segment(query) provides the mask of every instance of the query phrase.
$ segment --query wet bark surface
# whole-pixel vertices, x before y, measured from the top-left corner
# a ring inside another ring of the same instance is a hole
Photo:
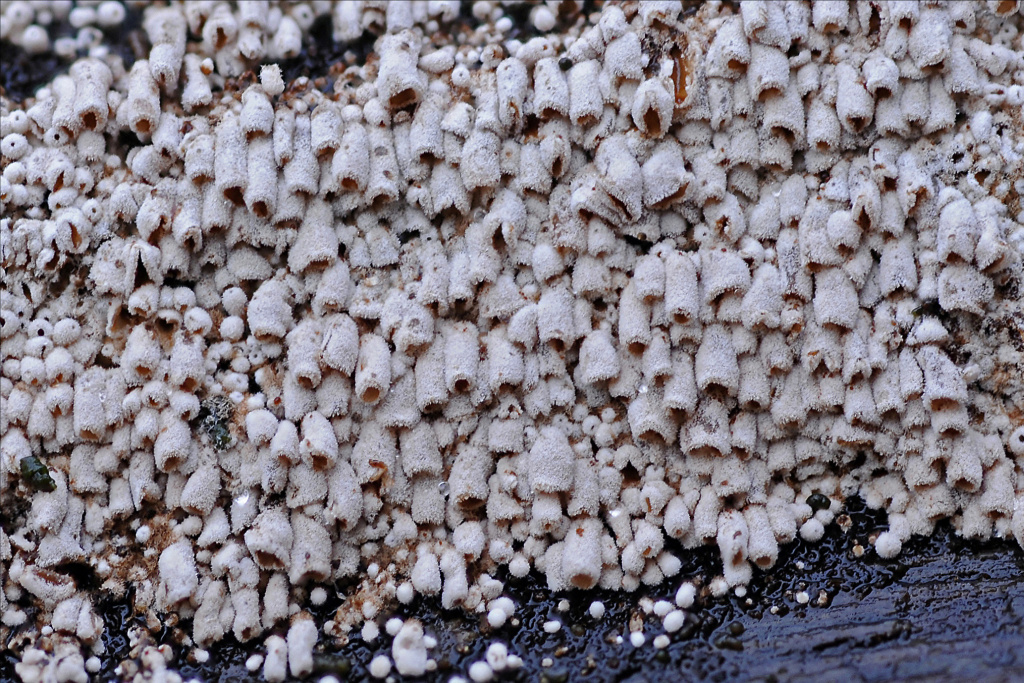
[[[34,95],[37,90],[51,82],[57,76],[67,72],[75,59],[87,56],[87,50],[80,48],[73,58],[63,59],[57,56],[52,49],[42,55],[29,55],[22,48],[3,39],[0,43],[0,94],[18,103]],[[141,27],[142,8],[128,6],[124,22],[116,27],[103,29],[103,44],[112,53],[121,57],[126,70],[130,70],[135,61],[147,57],[149,50],[148,38]],[[47,27],[51,41],[75,35],[75,31],[66,18]]]
[[[502,577],[517,606],[515,619],[496,631],[487,626],[484,616],[443,611],[435,598],[395,608],[397,616],[418,618],[439,643],[431,653],[439,669],[421,680],[446,681],[483,657],[489,644],[499,639],[525,661],[521,671],[506,671],[496,680],[519,681],[653,682],[666,680],[763,681],[1024,681],[1024,553],[1016,543],[1004,541],[972,542],[958,538],[948,523],[940,524],[933,536],[911,540],[897,560],[881,560],[866,543],[871,534],[885,527],[883,517],[854,500],[848,505],[849,529],[833,525],[818,545],[799,541],[783,549],[775,569],[757,573],[745,597],[712,598],[703,590],[687,621],[665,650],[656,650],[651,641],[663,631],[656,615],[644,615],[635,607],[642,596],[672,600],[681,579],[713,576],[719,569],[715,550],[679,551],[685,564],[680,576],[656,587],[644,587],[632,594],[595,591],[549,595],[540,576],[518,580]],[[259,678],[245,669],[245,659],[261,650],[264,637],[243,645],[230,638],[210,648],[210,660],[202,665],[181,658],[171,665],[187,679],[225,683]],[[375,643],[364,643],[355,632],[349,644],[335,649],[321,639],[314,678],[332,672],[341,680],[368,680],[367,663],[378,653],[390,654],[390,638],[382,634]],[[108,604],[105,609],[107,654],[98,680],[115,680],[114,668],[128,656],[127,626],[145,621],[124,604]],[[639,649],[629,645],[628,622],[642,615],[647,643]],[[187,621],[154,634],[154,641],[174,642],[192,627]],[[315,611],[319,623],[331,616],[343,597],[337,593]],[[0,680],[15,680],[12,655],[0,657]],[[595,599],[603,600],[608,613],[598,622],[586,613]],[[551,618],[563,622],[561,631],[547,635],[541,626]],[[571,603],[568,613],[556,610],[562,597]],[[859,543],[867,549],[859,559],[851,550]],[[809,596],[808,604],[797,603],[801,590]]]

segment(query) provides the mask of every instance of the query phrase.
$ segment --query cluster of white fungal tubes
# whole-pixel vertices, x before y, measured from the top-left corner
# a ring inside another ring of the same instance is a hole
[[[20,626],[30,603],[61,637],[95,647],[100,629],[90,598],[61,567],[87,562],[113,595],[134,587],[135,608],[193,618],[192,642],[203,648],[231,633],[246,642],[291,620],[288,636],[267,639],[266,680],[309,674],[318,627],[302,607],[314,586],[367,572],[361,613],[339,615],[324,632],[339,639],[391,600],[439,593],[444,607],[495,613],[503,585],[492,574],[542,572],[550,589],[634,589],[678,574],[684,549],[718,544],[726,588],[744,585],[798,535],[817,541],[852,494],[890,514],[875,549],[885,558],[947,517],[967,538],[1024,537],[1024,309],[1021,302],[1024,237],[1024,50],[1020,2],[710,2],[692,15],[676,0],[608,4],[586,17],[579,2],[551,0],[532,9],[526,35],[510,38],[509,2],[474,2],[475,28],[459,15],[459,2],[409,2],[190,2],[143,10],[150,55],[129,65],[96,46],[23,103],[2,99],[0,471],[3,626]],[[127,14],[122,3],[4,4],[4,39],[35,53],[51,44],[32,12],[68,16],[75,27],[117,25]],[[340,44],[377,36],[370,59],[340,65],[327,80],[285,79],[278,61],[298,57],[320,15],[327,15]],[[408,624],[411,671],[425,672],[422,629]],[[20,666],[37,673],[60,664],[60,654],[32,650]]]

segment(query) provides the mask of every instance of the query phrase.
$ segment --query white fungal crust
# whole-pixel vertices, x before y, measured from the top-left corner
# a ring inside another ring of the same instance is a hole
[[[243,642],[266,634],[263,676],[270,682],[309,675],[319,628],[298,598],[323,601],[323,583],[366,576],[324,632],[336,638],[375,618],[388,600],[438,594],[444,607],[480,612],[498,629],[508,617],[494,572],[543,572],[552,590],[635,589],[680,571],[679,549],[716,543],[724,566],[713,591],[742,585],[776,563],[784,542],[820,539],[848,495],[888,512],[891,526],[873,542],[885,559],[947,517],[968,538],[1024,537],[1024,349],[1021,345],[1024,164],[1021,2],[836,2],[708,4],[686,17],[679,2],[608,3],[589,16],[575,3],[539,4],[528,13],[540,35],[524,43],[505,30],[462,32],[459,3],[176,3],[139,9],[151,52],[128,67],[100,44],[24,102],[0,99],[0,495],[26,501],[0,534],[0,623],[22,624],[28,601],[53,629],[90,645],[100,636],[90,596],[64,570],[85,561],[97,568],[103,591],[193,621],[193,642],[205,649],[231,632]],[[300,55],[321,15],[341,43],[375,34],[374,57],[310,77],[291,78],[286,62]],[[30,54],[46,54],[51,39],[30,4],[3,5],[3,38]],[[422,628],[411,620],[390,630],[398,673],[416,677],[429,669]],[[110,1],[69,10],[72,25],[115,27],[127,19],[124,4]],[[497,650],[469,674],[485,679],[514,661]],[[480,21],[507,24],[502,3],[477,2]],[[389,676],[392,660],[379,654],[369,670]],[[666,631],[683,623],[665,602]],[[243,75],[262,63],[258,83]]]

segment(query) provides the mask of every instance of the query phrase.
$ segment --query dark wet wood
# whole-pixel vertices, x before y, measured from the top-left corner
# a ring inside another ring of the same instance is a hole
[[[911,541],[897,560],[880,560],[870,548],[858,559],[851,549],[885,526],[882,516],[853,501],[850,505],[851,526],[845,533],[833,524],[820,544],[796,543],[785,549],[775,570],[756,575],[745,598],[701,596],[688,622],[665,651],[656,651],[651,642],[662,630],[656,616],[645,617],[646,646],[636,649],[628,644],[627,624],[641,595],[671,600],[679,579],[629,595],[601,591],[549,596],[539,576],[507,581],[508,592],[516,602],[518,625],[511,623],[492,633],[482,616],[441,611],[435,599],[396,609],[399,615],[419,618],[440,643],[431,655],[439,661],[439,671],[423,680],[445,681],[482,658],[489,644],[500,639],[527,663],[516,676],[507,671],[499,680],[653,683],[657,681],[834,681],[838,683],[865,681],[1024,681],[1024,553],[1014,541],[964,542],[945,523],[930,537]],[[264,642],[266,634],[254,644],[240,645],[229,639],[211,648],[211,660],[202,666],[180,660],[172,666],[186,677],[209,682],[251,680],[243,661]],[[390,637],[369,645],[356,638],[340,649],[324,643],[317,657],[322,673],[346,671],[341,680],[366,680],[368,661],[377,653],[390,653]],[[145,622],[123,605],[106,606],[107,650],[101,680],[109,680],[117,663],[127,655],[126,625]],[[709,576],[718,570],[714,550],[686,551],[682,576]],[[592,600],[602,599],[608,611],[599,623],[585,614]],[[342,599],[335,595],[316,611],[319,624],[332,613]],[[0,681],[13,679],[13,660],[0,655]],[[183,634],[165,627],[153,635],[156,640],[172,642]],[[541,625],[553,617],[563,622],[562,631],[546,635]],[[563,596],[571,600],[569,613],[559,613],[555,606]],[[800,591],[808,592],[809,603],[801,606],[795,598]],[[549,668],[540,665],[546,657],[555,662]],[[626,642],[613,643],[619,634]]]

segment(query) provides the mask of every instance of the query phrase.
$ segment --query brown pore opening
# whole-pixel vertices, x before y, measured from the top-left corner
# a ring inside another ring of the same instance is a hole
[[[869,120],[865,117],[857,116],[852,117],[848,118],[847,122],[852,129],[856,132],[861,132],[866,126]]]
[[[872,422],[864,420],[864,419],[858,416],[854,416],[850,422],[851,425],[857,427],[857,426],[861,427],[870,428],[873,424]]]
[[[771,128],[771,133],[776,136],[781,137],[787,141],[791,146],[795,141],[795,133],[788,128],[780,125],[776,125]]]
[[[201,233],[190,233],[185,234],[182,241],[182,244],[184,248],[194,253],[200,252],[202,247],[201,237]]]
[[[893,419],[898,420],[900,419],[900,415],[897,410],[893,408],[888,409],[880,413],[880,417],[882,421]]]
[[[664,446],[667,445],[664,437],[652,428],[641,433],[638,437],[638,439],[646,442],[660,446]]]
[[[392,96],[389,100],[390,107],[393,109],[399,109],[415,103],[417,101],[418,97],[415,91],[411,88],[407,88]]]
[[[508,247],[503,233],[501,229],[495,229],[491,236],[491,244],[494,249],[500,253],[504,253]]]
[[[879,86],[875,92],[876,98],[888,98],[892,96],[892,91],[888,88],[883,86]]]
[[[148,133],[152,130],[152,126],[149,120],[145,118],[143,118],[136,122],[135,128],[137,132],[142,133]]]
[[[170,456],[164,460],[163,466],[161,469],[168,472],[176,470],[182,463],[183,459],[177,456]]]
[[[215,50],[220,50],[228,41],[228,37],[226,33],[223,28],[219,27],[215,31],[214,46]]]
[[[98,122],[98,118],[95,113],[96,112],[89,111],[82,113],[81,119],[83,127],[88,130],[94,130]]]
[[[481,498],[471,496],[467,496],[457,501],[457,505],[460,510],[467,511],[471,511],[481,509],[485,504],[485,500]]]
[[[976,492],[980,488],[978,484],[961,477],[957,479],[953,486],[956,488],[971,493]]]
[[[275,555],[266,551],[256,550],[254,554],[259,565],[265,568],[284,568],[284,563]]]
[[[611,201],[618,211],[619,211],[628,218],[630,214],[627,208],[626,204],[617,197],[611,194],[606,192],[606,196],[608,196]]]
[[[589,127],[595,124],[600,120],[596,115],[587,114],[582,116],[577,119],[575,123],[579,126],[585,128]]]
[[[996,9],[996,13],[1001,15],[1005,15],[1010,13],[1016,9],[1017,3],[1013,0],[1004,0],[998,4]]]
[[[589,590],[595,586],[597,582],[593,576],[586,574],[574,574],[570,579],[570,583],[575,587],[585,590]]]
[[[760,102],[765,103],[769,98],[780,97],[784,95],[783,91],[777,87],[768,87],[761,91],[757,99]]]
[[[941,437],[951,439],[961,435],[963,431],[962,427],[957,425],[953,425],[939,431],[939,434]]]
[[[687,80],[689,63],[684,54],[685,46],[685,41],[682,45],[678,44],[670,51],[670,55],[674,60],[674,68],[672,73],[672,77],[674,86],[674,102],[677,107],[683,105],[687,97]],[[681,38],[683,38],[682,34],[676,34]]]
[[[879,11],[877,7],[871,4],[868,22],[868,33],[869,35],[878,33],[881,25],[881,19]]]
[[[627,348],[632,354],[637,355],[641,355],[647,347],[645,343],[637,341],[629,343]]]
[[[661,137],[661,123],[659,114],[653,107],[649,107],[643,115],[643,119],[645,127],[647,130],[647,135],[651,137]]]
[[[947,397],[933,398],[929,403],[930,409],[934,411],[955,409],[959,406],[959,402],[953,399]]]
[[[431,399],[419,407],[424,414],[434,414],[439,412],[444,408],[445,402],[440,399]]]
[[[190,393],[195,391],[198,387],[198,382],[195,378],[191,377],[187,377],[181,385],[181,389],[186,392]]]
[[[60,258],[57,252],[54,252],[54,255],[43,264],[43,269],[48,270],[54,270],[57,268]]]
[[[908,215],[916,209],[920,201],[927,198],[928,192],[923,186],[912,193],[911,202],[908,206]]]
[[[760,556],[754,559],[754,561],[757,566],[762,569],[766,569],[770,568],[772,564],[772,560],[770,556]]]
[[[720,457],[724,455],[720,450],[710,445],[704,445],[690,450],[689,453],[692,455],[702,457]]]
[[[843,334],[850,330],[849,328],[841,324],[834,322],[829,321],[822,324],[822,328],[833,330],[839,333],[839,334]]]
[[[663,210],[669,208],[683,197],[687,189],[688,185],[683,183],[677,190],[664,198],[652,204],[652,208],[659,210]]]
[[[368,387],[361,395],[361,400],[366,403],[374,403],[379,399],[380,395],[380,390],[375,387]]]
[[[856,217],[856,222],[862,231],[868,231],[871,227],[871,219],[867,212],[867,207],[861,206]]]
[[[358,182],[354,179],[350,177],[345,177],[340,180],[340,185],[343,190],[350,191],[358,191]]]
[[[324,471],[330,468],[331,464],[330,459],[325,455],[316,453],[311,455],[312,466],[315,471]]]
[[[463,393],[468,392],[471,386],[469,380],[464,378],[460,378],[455,382],[454,387],[454,391],[458,393]]]
[[[727,63],[728,68],[731,70],[736,70],[744,74],[747,68],[747,64],[736,59],[730,59]]]
[[[237,186],[233,186],[224,189],[223,193],[225,198],[232,202],[235,206],[242,206],[244,203],[244,194],[242,188]]]
[[[90,429],[82,429],[79,433],[80,437],[86,440],[93,441],[98,441],[101,437],[101,435]]]
[[[842,29],[837,23],[831,22],[825,25],[821,31],[825,34],[838,32]]]
[[[261,218],[267,218],[270,213],[268,204],[264,201],[256,201],[253,205],[253,213],[257,216]]]
[[[556,178],[561,176],[563,171],[563,164],[560,156],[556,157],[552,164],[551,171],[551,175]]]
[[[703,392],[710,397],[720,400],[726,400],[730,393],[728,388],[722,384],[717,382],[711,381],[703,388]]]

